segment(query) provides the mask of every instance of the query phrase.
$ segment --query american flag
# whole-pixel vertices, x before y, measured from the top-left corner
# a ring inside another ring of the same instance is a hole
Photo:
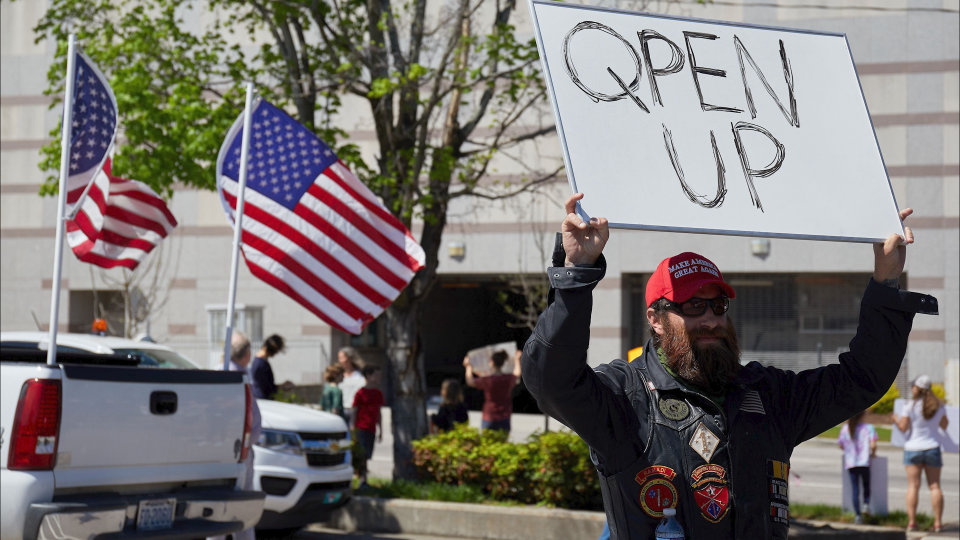
[[[70,156],[69,175],[67,181],[67,215],[72,216],[76,213],[85,193],[89,196],[103,198],[109,189],[109,184],[107,179],[98,174],[112,149],[117,127],[117,104],[109,84],[94,63],[78,50],[75,61],[75,73],[74,96],[72,111],[72,134],[70,140]]]
[[[143,182],[116,177],[111,174],[111,162],[108,158],[94,180],[95,185],[105,184],[107,196],[103,197],[100,191],[92,189],[82,203],[74,219],[66,221],[67,238],[72,250],[79,260],[105,268],[124,267],[133,270],[154,247],[173,230],[177,222],[162,198]]]
[[[334,327],[357,335],[394,300],[424,264],[424,252],[406,229],[316,135],[279,109],[261,98],[253,106],[241,241],[243,254],[251,273],[282,292]],[[237,199],[243,124],[242,114],[230,130],[221,148],[217,164],[218,189],[228,220],[234,221]]]

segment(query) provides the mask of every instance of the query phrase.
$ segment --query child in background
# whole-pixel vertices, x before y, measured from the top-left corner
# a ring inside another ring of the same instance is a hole
[[[869,512],[870,490],[870,459],[876,455],[878,437],[873,425],[862,422],[866,411],[861,411],[850,418],[841,429],[837,442],[844,452],[844,466],[848,473],[852,487],[852,497],[853,507],[856,514],[855,523],[863,523],[862,513]],[[864,494],[862,508],[859,501],[859,494],[861,482]]]
[[[324,386],[321,397],[320,404],[322,410],[344,417],[343,394],[339,386],[344,377],[344,368],[338,364],[332,364],[326,368],[324,377],[327,384]]]
[[[445,379],[441,388],[441,393],[442,401],[437,413],[431,416],[431,433],[443,432],[452,429],[455,424],[468,422],[468,414],[467,409],[463,401],[463,394],[462,389],[459,383],[456,379]]]
[[[379,367],[368,365],[362,368],[361,372],[367,384],[356,392],[353,405],[354,410],[353,423],[358,439],[366,454],[363,458],[367,461],[372,458],[375,440],[379,427],[379,436],[378,440],[382,442],[382,421],[379,409],[384,405],[384,396],[377,387],[379,380]],[[367,467],[365,466],[361,472],[360,483],[361,488],[367,486]]]

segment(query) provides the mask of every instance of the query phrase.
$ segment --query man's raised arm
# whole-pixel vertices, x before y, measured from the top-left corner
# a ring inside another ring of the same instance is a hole
[[[551,288],[549,305],[539,319],[533,334],[525,345],[522,357],[524,382],[542,410],[572,428],[589,444],[601,454],[620,437],[610,431],[630,432],[629,418],[635,417],[623,397],[604,384],[586,362],[592,306],[592,290],[604,275],[606,265],[601,253],[610,235],[606,218],[592,218],[587,223],[575,212],[576,204],[584,195],[577,193],[566,201],[566,213],[548,274]],[[605,421],[612,417],[618,418],[616,422]]]

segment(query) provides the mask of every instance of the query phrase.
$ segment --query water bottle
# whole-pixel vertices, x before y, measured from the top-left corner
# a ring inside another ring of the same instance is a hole
[[[656,540],[681,540],[685,538],[684,532],[682,527],[676,518],[676,508],[665,508],[663,511],[664,518],[658,526],[655,532],[655,536]]]

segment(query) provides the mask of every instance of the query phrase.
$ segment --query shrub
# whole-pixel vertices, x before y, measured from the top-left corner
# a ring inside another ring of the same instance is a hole
[[[530,444],[534,449],[530,485],[533,490],[533,495],[537,501],[567,508],[599,509],[602,505],[600,496],[597,472],[589,458],[589,448],[579,436],[566,432],[556,432],[535,435]]]
[[[945,389],[943,384],[937,383],[933,383],[931,386],[931,390],[933,393],[941,402],[946,403],[946,394]]]
[[[599,485],[596,472],[589,458],[587,445],[574,433],[535,433],[524,443],[517,444],[506,441],[506,433],[495,430],[480,431],[463,424],[448,432],[429,436],[414,442],[414,464],[422,480],[475,487],[490,497],[501,500],[511,500],[526,504],[543,504],[568,508],[597,509],[601,507]]]
[[[901,396],[895,384],[892,384],[885,394],[873,405],[868,409],[875,414],[888,414],[893,412],[894,401]]]

